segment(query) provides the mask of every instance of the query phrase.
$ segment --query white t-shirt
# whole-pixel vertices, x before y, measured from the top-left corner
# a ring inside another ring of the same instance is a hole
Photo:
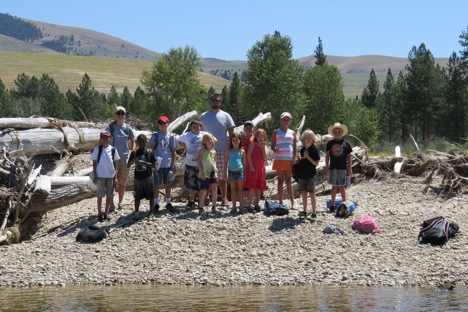
[[[185,164],[189,166],[198,166],[198,153],[201,146],[202,137],[207,132],[203,131],[202,131],[197,135],[190,131],[183,134],[179,136],[177,140],[184,143],[187,149],[186,155]]]
[[[102,147],[102,153],[99,162],[96,167],[96,171],[98,178],[113,178],[115,175],[115,170],[112,158],[112,148],[114,148],[110,145],[106,148]],[[96,146],[93,151],[91,157],[93,161],[98,159],[99,146]],[[120,160],[119,154],[117,150],[115,150],[114,155],[114,161]]]

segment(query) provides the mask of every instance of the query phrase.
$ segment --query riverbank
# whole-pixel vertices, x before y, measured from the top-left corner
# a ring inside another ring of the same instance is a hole
[[[181,214],[168,214],[164,208],[154,220],[143,219],[137,222],[132,220],[133,200],[131,192],[127,192],[123,209],[111,214],[112,220],[98,224],[111,230],[108,238],[96,244],[76,243],[75,238],[80,229],[96,222],[96,199],[90,199],[49,212],[43,220],[43,226],[30,241],[8,246],[0,246],[0,286],[85,285],[113,285],[129,283],[148,284],[217,285],[342,285],[431,286],[468,285],[468,239],[464,233],[468,216],[466,205],[468,195],[464,194],[445,200],[437,198],[430,188],[427,194],[422,193],[426,186],[421,179],[402,176],[380,181],[365,181],[348,188],[348,198],[359,202],[354,215],[347,219],[338,219],[325,211],[327,196],[317,196],[319,215],[315,223],[299,221],[295,210],[289,216],[269,217],[261,213],[232,216],[227,208],[203,221],[196,212],[185,210],[185,203],[175,203]],[[460,225],[460,233],[442,247],[418,244],[417,237],[422,221],[440,215]],[[357,217],[367,213],[371,214],[378,223],[382,233],[374,235],[361,235],[351,231],[351,224]],[[329,223],[346,231],[345,235],[323,234],[323,229]],[[145,201],[141,210],[146,211],[148,207]],[[300,200],[296,199],[299,208]]]

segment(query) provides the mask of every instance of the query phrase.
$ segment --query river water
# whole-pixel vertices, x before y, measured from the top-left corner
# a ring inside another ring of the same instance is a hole
[[[337,287],[315,286],[263,286],[219,287],[189,286],[121,285],[123,286],[85,286],[14,288],[0,288],[0,311],[166,311],[325,311],[468,311],[468,287],[458,287],[450,291],[422,288],[376,287]]]

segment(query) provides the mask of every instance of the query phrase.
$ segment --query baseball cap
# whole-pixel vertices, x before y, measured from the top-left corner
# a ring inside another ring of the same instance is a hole
[[[282,118],[289,117],[291,120],[292,118],[292,117],[290,113],[288,112],[283,112],[280,117],[280,119],[284,119]]]
[[[157,121],[159,121],[157,122],[161,121],[165,123],[169,123],[170,122],[168,117],[164,116],[160,116]]]
[[[111,133],[107,130],[105,130],[101,132],[100,135],[100,136],[111,137]]]
[[[244,122],[244,127],[246,125],[250,125],[254,126],[254,125],[253,121],[249,120],[248,120]]]
[[[122,106],[117,106],[115,110],[115,112],[122,111],[125,113],[126,113],[126,109]]]

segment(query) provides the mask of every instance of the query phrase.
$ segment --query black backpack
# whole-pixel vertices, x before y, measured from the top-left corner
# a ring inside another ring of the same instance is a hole
[[[107,231],[103,228],[99,227],[95,225],[91,225],[87,227],[82,229],[81,229],[77,235],[76,239],[77,243],[79,241],[85,242],[92,243],[100,241],[108,236],[108,235]]]
[[[448,239],[454,237],[459,231],[459,227],[456,223],[447,221],[441,216],[424,221],[420,230],[418,238],[423,243],[427,243],[435,245],[442,245],[446,243]]]

